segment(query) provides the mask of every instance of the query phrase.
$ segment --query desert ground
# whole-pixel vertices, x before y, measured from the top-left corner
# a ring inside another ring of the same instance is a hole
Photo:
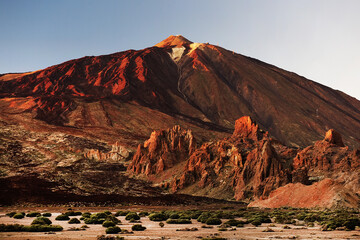
[[[113,236],[120,236],[126,239],[220,239],[303,239],[360,239],[360,232],[359,227],[352,231],[342,231],[338,230],[332,231],[322,231],[320,225],[315,223],[312,227],[302,224],[295,224],[264,223],[257,227],[251,224],[246,224],[242,227],[228,227],[226,231],[222,231],[218,226],[207,226],[210,228],[203,228],[206,224],[199,222],[195,219],[191,219],[192,224],[168,224],[163,220],[164,226],[160,227],[159,222],[152,221],[146,216],[141,218],[139,223],[147,229],[143,231],[132,231],[131,228],[135,223],[131,223],[122,216],[117,217],[121,222],[118,226],[123,230],[127,230],[131,233],[111,234],[105,234],[105,228],[100,224],[87,224],[88,228],[80,231],[74,231],[73,228],[80,228],[85,224],[83,220],[78,224],[69,224],[68,221],[59,221],[54,219],[60,214],[69,211],[65,208],[52,207],[30,208],[0,208],[0,224],[16,224],[29,225],[36,217],[25,217],[22,219],[11,218],[5,214],[12,211],[21,212],[26,212],[35,211],[43,213],[48,212],[52,213],[50,219],[53,225],[61,225],[64,229],[59,232],[0,232],[0,239],[23,240],[40,240],[55,239],[59,240],[72,239],[92,239],[96,240],[100,235]],[[121,209],[123,211],[127,210],[139,212],[144,211],[176,210],[180,210],[179,207],[175,208],[167,207],[157,207],[99,208],[76,208],[72,211],[90,212],[93,213],[102,212],[106,210],[110,211],[114,214]],[[187,205],[186,209],[193,209]],[[79,219],[82,216],[74,216]],[[268,232],[269,228],[274,232]],[[198,229],[192,231],[189,229]]]

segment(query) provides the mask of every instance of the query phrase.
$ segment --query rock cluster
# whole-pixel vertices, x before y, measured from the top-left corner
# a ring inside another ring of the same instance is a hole
[[[249,117],[245,116],[235,121],[235,129],[232,136],[215,142],[206,142],[197,147],[190,132],[182,130],[177,126],[172,129],[153,132],[149,140],[139,146],[128,169],[128,170],[137,174],[141,173],[147,176],[155,176],[163,181],[162,186],[168,188],[170,191],[218,198],[242,200],[258,199],[259,201],[277,193],[275,190],[287,185],[292,186],[299,184],[311,185],[324,179],[331,179],[332,184],[319,184],[322,188],[342,185],[351,189],[356,192],[360,190],[355,183],[360,180],[359,176],[354,175],[351,179],[340,178],[339,172],[349,172],[360,169],[360,151],[351,151],[348,147],[344,147],[340,133],[330,129],[323,140],[317,142],[313,145],[303,149],[290,148],[269,137],[268,133],[261,130],[258,124]],[[172,168],[174,173],[171,177],[163,175],[164,171]],[[300,200],[299,196],[293,196],[295,204]],[[327,190],[326,196],[330,196],[335,191]],[[326,200],[327,207],[331,203],[334,198]],[[174,168],[178,163],[183,163],[182,168]],[[351,194],[353,203],[354,194]],[[147,179],[152,181],[154,177]],[[309,203],[303,203],[304,207]],[[160,181],[155,181],[158,185]],[[340,196],[348,196],[344,194]]]

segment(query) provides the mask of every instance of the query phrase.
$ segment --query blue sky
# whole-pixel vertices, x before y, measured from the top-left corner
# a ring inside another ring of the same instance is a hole
[[[116,0],[63,0],[59,1],[45,0],[0,0],[0,73],[30,71],[40,69],[72,59],[90,55],[101,55],[131,49],[142,49],[153,45],[171,35],[181,34],[192,41],[213,43],[242,54],[253,57],[306,77],[312,80],[342,91],[360,100],[360,0],[246,0],[185,0],[181,1],[169,0],[130,0],[126,1]]]

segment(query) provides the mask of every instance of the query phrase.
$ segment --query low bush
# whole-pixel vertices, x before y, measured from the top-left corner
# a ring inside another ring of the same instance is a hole
[[[122,240],[126,239],[124,237],[116,236],[110,236],[100,235],[102,236],[98,236],[97,239],[98,240]]]
[[[112,215],[111,211],[107,211],[109,210],[102,212],[105,213],[107,215]]]
[[[62,231],[63,229],[64,228],[58,225],[31,225],[29,226],[25,226],[23,227],[23,231],[28,232],[41,232],[58,231]]]
[[[70,220],[69,216],[64,214],[62,214],[58,215],[55,219],[55,220],[62,221],[66,221]]]
[[[105,232],[107,233],[105,234],[116,234],[120,232],[121,232],[121,231],[120,227],[116,226],[111,226],[113,227],[108,227]]]
[[[79,219],[75,218],[71,218],[68,222],[70,224],[77,224],[81,223]]]
[[[127,214],[125,218],[125,220],[132,220],[130,219],[139,220],[140,218],[140,216],[135,212],[131,212]]]
[[[240,220],[231,219],[225,222],[225,224],[227,224],[231,226],[234,226],[243,225],[247,222]]]
[[[208,225],[219,225],[223,222],[218,218],[211,217],[207,219],[205,223]]]
[[[111,221],[104,221],[102,224],[102,226],[107,228],[110,227],[117,225],[113,222]]]
[[[152,221],[164,221],[168,219],[168,218],[165,214],[161,213],[153,213],[149,215],[149,219]]]
[[[45,213],[43,213],[42,216],[45,217],[51,217],[53,215],[51,213],[47,212]]]
[[[143,211],[138,214],[140,217],[144,217],[149,215],[149,213],[145,211]]]
[[[82,213],[78,211],[77,212],[73,211],[68,211],[70,212],[66,212],[65,215],[70,216],[78,216],[82,215]]]
[[[7,215],[5,216],[9,216],[11,218],[16,214],[18,213],[15,212],[10,212],[5,214]]]
[[[256,220],[251,221],[251,224],[257,227],[258,226],[262,224],[262,222],[258,219],[254,219]]]
[[[191,220],[187,219],[168,219],[166,222],[166,223],[171,224],[190,224],[192,223]]]
[[[163,228],[165,224],[162,222],[160,222],[159,225],[162,229]]]
[[[129,213],[131,212],[129,211],[119,211],[115,213],[115,216],[125,216]]]
[[[38,217],[42,215],[38,212],[29,212],[31,213],[27,213],[26,216],[27,217]]]
[[[143,231],[147,228],[145,227],[140,224],[136,224],[132,226],[132,230],[135,231]]]
[[[16,224],[0,224],[0,232],[41,232],[58,231],[62,231],[63,229],[61,226],[57,225],[37,225],[39,224],[27,226]]]
[[[51,220],[49,218],[45,217],[38,217],[32,221],[31,225],[48,225],[52,224]]]
[[[173,214],[170,214],[169,218],[172,219],[179,219],[180,217],[180,215],[176,213],[171,213]]]
[[[24,214],[20,213],[15,213],[17,214],[13,215],[13,218],[18,219],[20,219],[24,218]]]
[[[90,212],[84,212],[86,213],[82,213],[82,217],[85,218],[90,218],[91,214]]]

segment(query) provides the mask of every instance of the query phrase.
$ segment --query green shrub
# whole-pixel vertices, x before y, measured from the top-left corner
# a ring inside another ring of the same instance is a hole
[[[126,239],[124,237],[116,236],[110,236],[100,235],[102,236],[98,236],[97,239],[98,240],[122,240]]]
[[[140,224],[136,224],[132,226],[132,230],[135,231],[143,231],[147,228],[145,227]]]
[[[90,218],[91,214],[90,212],[84,212],[86,213],[82,213],[82,217],[86,218]]]
[[[127,214],[125,218],[125,220],[129,220],[134,219],[135,220],[139,220],[140,218],[136,212],[131,212]]]
[[[23,225],[15,224],[0,224],[0,232],[21,232],[24,226]]]
[[[122,222],[114,216],[112,215],[108,215],[105,219],[105,221],[111,221],[115,223],[116,224],[118,224]]]
[[[207,219],[205,223],[208,225],[219,225],[223,222],[218,218],[211,217]]]
[[[120,227],[116,226],[111,226],[113,227],[108,227],[105,232],[107,233],[105,234],[116,234],[120,232],[121,232],[121,231]]]
[[[104,218],[105,219],[108,215],[106,213],[102,212],[94,214],[90,215],[93,216],[94,216],[100,219],[100,218]]]
[[[197,221],[202,223],[206,223],[206,222],[208,219],[209,217],[210,219],[211,215],[209,212],[203,212],[197,219]]]
[[[144,217],[149,215],[149,213],[145,211],[143,211],[138,214],[140,217]]]
[[[102,225],[102,226],[107,228],[110,227],[117,225],[113,222],[111,221],[104,221]]]
[[[225,224],[227,224],[231,226],[245,225],[243,224],[247,223],[241,220],[229,219],[231,220],[226,221]]]
[[[149,215],[149,219],[152,221],[164,221],[168,219],[168,218],[165,214],[161,213],[153,213]]]
[[[78,211],[77,212],[73,211],[68,211],[70,212],[66,212],[65,215],[70,216],[78,216],[82,215],[82,213]]]
[[[27,214],[26,213],[26,217],[38,217],[42,215],[38,212],[31,212]]]
[[[55,219],[55,220],[62,221],[66,221],[70,220],[69,216],[64,214],[62,214],[58,215]]]
[[[107,215],[112,215],[111,211],[107,211],[109,210],[102,212],[105,213]]]
[[[191,220],[187,219],[168,219],[166,222],[166,223],[171,224],[190,224],[192,223]]]
[[[129,211],[119,211],[115,213],[115,216],[125,216],[129,213],[131,212]]]
[[[179,219],[180,217],[180,215],[176,213],[172,213],[169,217],[171,219]]]
[[[162,222],[160,222],[159,225],[162,229],[163,228],[165,224]]]
[[[262,224],[262,222],[258,219],[254,219],[256,220],[251,221],[251,224],[257,227],[258,226]]]
[[[5,214],[7,215],[5,216],[9,216],[11,218],[17,213],[15,212],[10,212]]]
[[[31,225],[48,225],[52,224],[51,220],[49,218],[43,217],[38,217],[32,221]]]
[[[29,226],[25,226],[23,227],[23,231],[28,232],[41,232],[58,231],[62,231],[63,229],[64,228],[58,225],[31,225]]]
[[[27,226],[16,224],[0,224],[0,232],[39,232],[58,231],[62,231],[63,229],[61,226],[57,225],[37,225],[39,224]]]
[[[42,216],[45,217],[51,217],[53,215],[51,213],[47,212],[45,213],[43,213]]]
[[[17,214],[13,215],[13,218],[18,219],[20,219],[24,218],[24,214],[20,213],[15,213]]]
[[[101,219],[94,217],[90,217],[92,218],[88,218],[84,220],[85,224],[104,224],[102,223],[106,220],[105,219]]]
[[[77,224],[81,223],[79,219],[75,218],[71,218],[68,222],[70,224]]]

